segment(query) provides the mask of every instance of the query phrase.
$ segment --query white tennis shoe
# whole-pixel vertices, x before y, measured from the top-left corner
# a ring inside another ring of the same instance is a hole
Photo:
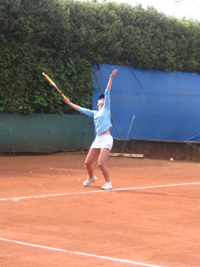
[[[112,189],[112,185],[111,182],[105,182],[105,184],[100,188],[103,190],[111,190]]]
[[[93,176],[93,178],[88,178],[83,184],[83,186],[87,187],[88,186],[92,183],[96,182],[97,181],[97,177]]]

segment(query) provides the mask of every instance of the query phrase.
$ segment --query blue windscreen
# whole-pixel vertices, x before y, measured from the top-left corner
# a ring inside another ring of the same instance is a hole
[[[99,96],[106,88],[109,77],[113,69],[119,69],[113,80],[111,91],[111,113],[114,120],[111,132],[112,136],[116,138],[129,139],[144,139],[157,140],[180,141],[200,141],[200,74],[177,72],[167,72],[155,70],[145,70],[137,69],[132,67],[102,64],[99,69],[93,64],[93,86],[97,89],[93,92],[92,107],[95,110]]]

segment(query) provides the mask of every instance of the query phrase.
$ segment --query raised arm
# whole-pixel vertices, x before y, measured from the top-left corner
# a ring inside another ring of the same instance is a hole
[[[72,103],[73,102],[70,102],[69,98],[64,98],[65,103],[72,107],[74,109],[78,111],[78,109],[81,107],[77,105]]]
[[[112,84],[112,80],[113,78],[116,74],[118,70],[116,69],[114,70],[113,70],[111,75],[110,76],[107,86],[107,89],[111,89]]]

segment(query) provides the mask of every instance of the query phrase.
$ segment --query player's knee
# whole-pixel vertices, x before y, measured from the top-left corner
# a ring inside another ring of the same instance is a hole
[[[87,167],[89,167],[93,164],[91,162],[87,161],[85,161],[85,166]]]
[[[105,167],[105,163],[102,161],[98,161],[98,165],[100,169],[103,169]]]

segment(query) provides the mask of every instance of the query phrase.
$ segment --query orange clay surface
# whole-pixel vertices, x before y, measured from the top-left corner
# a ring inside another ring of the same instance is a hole
[[[109,157],[107,162],[114,190],[108,191],[99,190],[105,182],[96,162],[95,174],[98,178],[97,182],[86,188],[82,186],[87,174],[84,165],[86,153],[60,153],[62,154],[42,155],[0,156],[0,267],[52,267],[83,267],[87,266],[96,267],[124,267],[128,266],[171,267],[200,267],[200,163],[194,162]]]

